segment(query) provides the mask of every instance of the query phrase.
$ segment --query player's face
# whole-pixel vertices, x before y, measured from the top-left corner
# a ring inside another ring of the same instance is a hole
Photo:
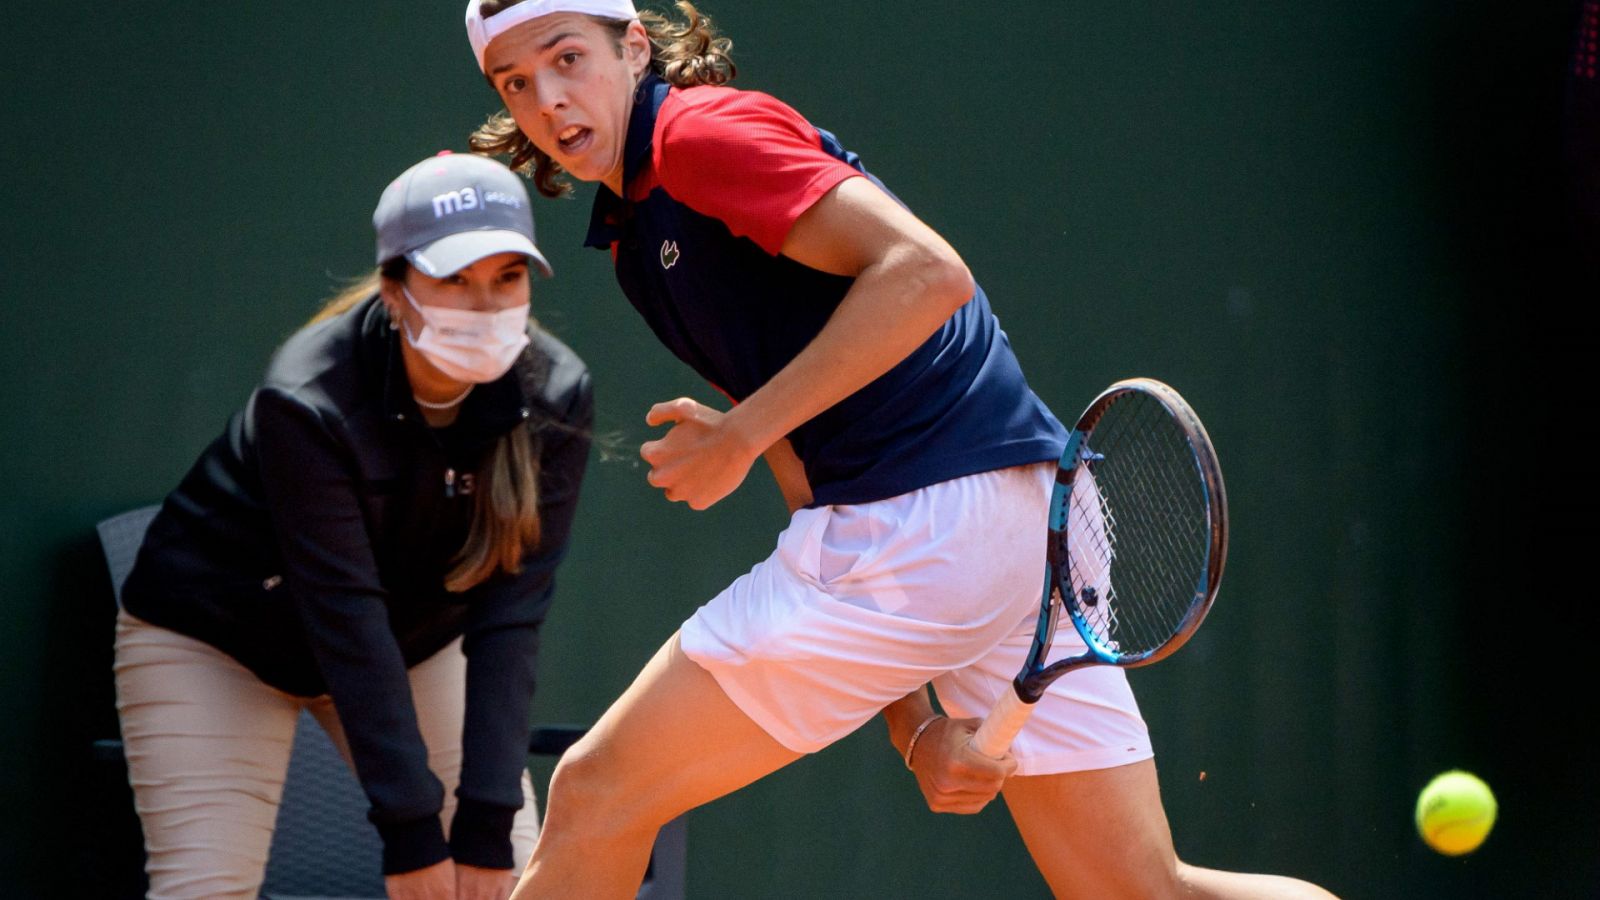
[[[536,146],[579,180],[604,183],[620,194],[622,190],[623,156],[635,85],[649,63],[649,42],[642,25],[633,21],[619,51],[610,31],[589,17],[571,12],[544,16],[522,24],[495,39],[486,49],[484,69],[521,131]]]

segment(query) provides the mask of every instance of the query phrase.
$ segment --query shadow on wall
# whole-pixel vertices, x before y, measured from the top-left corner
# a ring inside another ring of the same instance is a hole
[[[50,595],[52,601],[39,638],[43,643],[40,707],[46,718],[30,733],[45,746],[36,748],[37,774],[54,802],[32,813],[36,845],[48,850],[30,861],[43,870],[40,884],[50,895],[107,898],[136,898],[144,896],[142,837],[124,764],[95,758],[94,741],[119,737],[112,672],[115,608],[111,597],[107,567],[92,529],[84,534],[62,546],[51,561]]]

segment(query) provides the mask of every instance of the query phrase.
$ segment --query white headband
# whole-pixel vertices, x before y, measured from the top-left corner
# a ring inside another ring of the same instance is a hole
[[[542,16],[563,12],[582,13],[615,20],[630,20],[639,18],[632,0],[525,0],[490,16],[486,20],[479,12],[480,0],[468,0],[465,19],[468,36],[481,72],[485,67],[484,59],[486,47],[495,38],[520,24]]]

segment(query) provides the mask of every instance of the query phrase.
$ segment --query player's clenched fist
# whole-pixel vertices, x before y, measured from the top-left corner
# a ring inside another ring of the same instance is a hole
[[[917,744],[910,764],[930,810],[943,813],[970,814],[979,812],[997,795],[1006,780],[1016,769],[1018,763],[1009,753],[1000,759],[994,759],[972,750],[971,737],[980,724],[980,719],[950,719],[942,717],[932,723]]]
[[[742,434],[733,415],[715,410],[687,397],[655,404],[646,415],[646,423],[652,426],[667,424],[672,426],[662,438],[644,443],[639,454],[650,466],[646,481],[662,490],[668,500],[684,502],[697,511],[706,509],[728,495],[741,484],[755,460],[765,448],[753,446]]]

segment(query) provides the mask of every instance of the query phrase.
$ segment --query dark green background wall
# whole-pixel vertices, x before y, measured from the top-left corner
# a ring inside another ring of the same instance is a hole
[[[1594,527],[1527,524],[1552,510],[1592,510],[1571,423],[1589,402],[1548,386],[1579,371],[1595,342],[1570,324],[1573,295],[1556,150],[1563,76],[1577,3],[1462,2],[956,3],[705,2],[736,42],[742,86],[773,91],[837,134],[962,253],[986,287],[1037,391],[1069,418],[1110,379],[1140,373],[1174,382],[1206,417],[1228,475],[1235,529],[1228,576],[1210,623],[1179,657],[1132,675],[1153,733],[1178,851],[1194,863],[1308,876],[1349,897],[1588,897],[1600,892],[1600,789],[1571,730],[1594,716],[1590,670],[1560,656],[1592,622],[1588,592],[1566,593]],[[91,530],[97,518],[160,498],[251,389],[269,353],[340,282],[370,265],[369,214],[380,188],[408,163],[463,138],[497,104],[471,65],[456,1],[367,4],[120,4],[91,2],[14,10],[0,40],[5,70],[0,299],[0,896],[62,896],[107,893],[133,851],[126,794],[91,764],[88,741],[115,734],[109,679],[110,610]],[[590,722],[691,609],[767,553],[785,515],[766,474],[706,514],[668,505],[649,489],[633,456],[648,404],[683,393],[713,397],[658,347],[615,290],[603,255],[578,249],[589,193],[538,207],[540,234],[560,277],[536,287],[535,311],[596,370],[601,424],[620,451],[595,464],[547,636],[536,719]],[[691,816],[692,896],[1044,896],[1001,808],[970,819],[929,815],[875,721],[836,747]],[[1478,855],[1450,861],[1423,848],[1409,824],[1414,794],[1434,772],[1457,765],[1478,771],[1500,790],[1502,823]]]

